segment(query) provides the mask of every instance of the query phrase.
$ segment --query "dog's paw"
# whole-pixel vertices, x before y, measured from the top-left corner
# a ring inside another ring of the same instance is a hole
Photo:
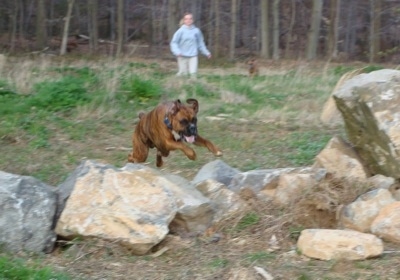
[[[224,154],[220,151],[217,151],[214,155],[218,157],[220,157]]]
[[[191,160],[196,160],[196,156],[197,158],[195,151],[191,149],[187,150],[186,149],[185,153],[187,157]]]

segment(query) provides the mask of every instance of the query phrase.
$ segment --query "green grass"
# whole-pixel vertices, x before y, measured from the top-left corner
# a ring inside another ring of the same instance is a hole
[[[131,146],[131,137],[140,111],[149,111],[158,103],[167,99],[197,98],[200,103],[198,125],[200,134],[220,147],[224,153],[222,160],[229,165],[242,171],[311,165],[315,157],[332,137],[344,132],[341,126],[329,129],[321,127],[319,120],[320,111],[342,73],[351,70],[351,66],[336,66],[325,73],[319,69],[309,69],[300,72],[295,67],[250,79],[245,75],[237,74],[232,62],[220,61],[201,61],[200,67],[218,67],[217,71],[202,75],[195,81],[175,78],[175,71],[163,63],[123,62],[114,63],[107,60],[81,60],[67,65],[51,61],[39,68],[34,60],[29,67],[20,68],[24,61],[7,66],[15,73],[21,71],[21,78],[13,80],[3,73],[0,85],[0,170],[17,174],[33,176],[55,187],[64,181],[83,159],[94,159],[103,161],[118,167],[124,166]],[[245,251],[228,242],[226,255],[219,252],[225,237],[219,243],[205,245],[209,248],[200,247],[209,255],[198,262],[193,270],[203,268],[217,278],[236,264],[242,263],[249,267],[254,264],[263,266],[272,262],[279,262],[278,253],[268,253],[260,247]],[[31,265],[27,260],[1,257],[0,279],[70,279],[36,263]],[[196,162],[188,160],[181,151],[173,151],[166,160],[162,171],[176,174],[191,180],[203,165],[215,159],[205,148],[193,147],[197,154]],[[227,235],[246,239],[247,234],[252,238],[245,243],[248,247],[261,236],[255,232],[266,226],[262,223],[263,213],[251,212],[245,215],[234,225],[224,228]],[[167,263],[174,254],[169,251],[157,259],[148,256],[135,258],[139,262],[165,262],[169,269],[174,263]],[[296,271],[291,279],[312,279],[313,273],[291,268]],[[290,227],[287,238],[295,243],[302,228]],[[151,149],[148,160],[149,167],[155,167],[155,151]],[[225,113],[222,120],[207,119]],[[356,268],[364,270],[370,270],[368,265],[364,267],[360,264]],[[230,250],[238,250],[230,256]],[[14,81],[25,81],[24,85]]]
[[[276,257],[276,255],[272,253],[263,251],[259,251],[261,252],[247,253],[244,257],[244,259],[248,262],[253,265],[258,263],[262,263],[266,261],[275,259]]]
[[[229,262],[227,259],[221,258],[215,258],[210,261],[208,265],[212,268],[215,269],[222,268],[227,266]]]
[[[56,272],[52,269],[48,267],[42,267],[38,264],[27,265],[25,260],[21,259],[3,256],[0,255],[0,279],[9,280],[67,280],[74,279],[67,275]]]
[[[12,89],[12,81],[5,79],[0,81],[0,116],[1,120],[0,131],[1,150],[3,157],[2,162],[21,162],[21,167],[4,165],[0,167],[17,173],[32,174],[51,184],[59,184],[81,158],[93,158],[108,159],[112,164],[123,165],[127,152],[105,152],[108,146],[131,147],[131,136],[139,111],[148,111],[167,96],[172,99],[177,98],[196,97],[200,100],[199,129],[205,138],[210,138],[225,151],[224,160],[229,164],[244,171],[254,169],[281,167],[292,165],[299,166],[311,164],[315,156],[331,138],[332,132],[321,133],[320,129],[308,128],[304,129],[302,121],[298,119],[310,102],[319,103],[315,108],[321,107],[340,76],[336,74],[324,76],[318,72],[311,75],[293,70],[281,74],[265,75],[250,79],[245,75],[231,74],[229,66],[218,71],[218,75],[212,73],[199,77],[197,81],[181,80],[173,80],[174,73],[158,63],[133,62],[116,64],[110,64],[100,61],[93,65],[88,62],[86,66],[63,65],[59,67],[50,63],[48,67],[37,68],[33,62],[31,69],[23,69],[36,75],[25,75],[33,79],[40,75],[41,80],[32,80],[31,93],[22,95]],[[169,160],[168,167],[180,169],[192,169],[186,176],[191,176],[193,172],[209,159],[208,151],[196,150],[199,159],[194,162],[188,160],[177,150],[175,160]],[[209,122],[201,117],[213,115],[224,114],[231,116],[220,122]],[[229,92],[245,102],[223,100],[220,95],[224,92]],[[19,150],[26,146],[28,153],[13,153],[12,148]],[[36,153],[41,156],[33,165],[31,153]],[[276,123],[262,124],[262,120],[277,119]],[[248,119],[248,122],[238,122],[240,118]],[[150,154],[149,161],[154,162],[154,156]],[[17,146],[8,146],[16,142]],[[280,157],[275,156],[278,150]],[[282,125],[281,120],[288,123]],[[46,158],[54,160],[50,162]]]
[[[248,213],[242,218],[240,220],[235,228],[236,231],[242,231],[250,227],[255,225],[260,221],[260,217],[257,213],[251,212],[252,213]]]
[[[323,149],[331,138],[330,135],[322,135],[317,131],[313,131],[309,132],[295,132],[290,135],[288,140],[287,145],[295,151],[285,156],[291,163],[296,166],[310,165],[315,156]]]

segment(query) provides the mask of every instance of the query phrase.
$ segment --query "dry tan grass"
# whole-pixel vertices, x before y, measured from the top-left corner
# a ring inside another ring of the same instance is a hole
[[[230,279],[263,279],[254,267],[261,267],[278,279],[398,279],[400,271],[397,267],[397,254],[359,262],[324,262],[312,260],[298,254],[295,247],[300,231],[307,227],[335,228],[337,208],[353,200],[368,187],[340,178],[327,178],[321,184],[302,194],[288,207],[279,207],[273,204],[259,201],[250,193],[240,194],[249,204],[248,211],[220,222],[201,235],[170,234],[146,256],[134,256],[125,248],[117,244],[104,241],[95,242],[84,240],[66,242],[61,240],[54,253],[40,257],[40,261],[72,275],[74,279]],[[294,89],[301,93],[290,98],[283,110],[276,110],[266,107],[256,111],[244,110],[218,121],[207,121],[208,111],[219,105],[208,103],[206,98],[200,97],[199,127],[202,134],[223,148],[224,153],[223,160],[228,164],[241,170],[255,166],[262,168],[290,167],[290,162],[284,157],[289,153],[296,153],[295,149],[279,144],[290,138],[292,132],[320,132],[334,135],[343,131],[341,127],[323,131],[318,120],[322,106],[332,90],[329,84],[333,78],[328,76],[321,79],[321,96],[308,92],[304,88]],[[9,172],[28,175],[49,172],[46,178],[55,185],[64,179],[59,175],[71,172],[83,158],[100,159],[119,166],[125,165],[128,151],[105,149],[108,147],[131,147],[131,136],[137,116],[133,103],[131,117],[121,116],[117,108],[104,104],[97,106],[86,105],[78,108],[73,124],[78,126],[87,122],[92,126],[84,126],[75,139],[68,134],[68,129],[58,130],[50,140],[50,149],[32,149],[29,145],[30,139],[19,130],[16,135],[10,135],[12,142],[0,142],[0,152],[7,161],[3,166]],[[100,87],[106,89],[109,99],[113,99],[117,93],[118,77],[128,74],[119,67],[128,62],[158,63],[162,70],[172,74],[166,78],[166,87],[173,94],[163,97],[185,99],[194,93],[181,89],[191,81],[176,78],[173,74],[176,65],[174,61],[143,60],[139,58],[124,58],[124,60],[102,59],[95,61],[55,61],[50,59],[41,61],[6,61],[0,69],[13,83],[18,84],[18,92],[29,93],[33,84],[48,77],[34,73],[33,69],[43,69],[52,65],[76,66],[113,69],[112,74],[100,71]],[[262,75],[280,75],[291,74],[298,81],[317,74],[325,67],[325,63],[283,62],[260,61]],[[208,151],[195,147],[198,157],[196,162],[189,161],[179,152],[170,153],[162,170],[191,180],[201,167],[214,159]],[[225,69],[206,67],[200,69],[200,73],[219,75],[246,75],[246,68],[239,63],[232,68]],[[218,102],[234,105],[244,100],[244,95],[223,90]],[[221,93],[217,85],[209,85],[199,77],[199,82],[211,90]],[[147,165],[155,168],[155,152],[151,151]],[[145,77],[152,71],[146,68],[135,71]],[[253,86],[261,92],[267,87],[261,82]],[[392,244],[384,244],[389,249],[399,250]],[[257,221],[252,223],[250,217],[257,217]],[[115,131],[116,124],[124,128]],[[58,78],[56,72],[52,78]],[[64,171],[59,172],[54,166]]]
[[[260,202],[253,194],[241,194],[248,203],[248,211],[238,216],[233,216],[214,225],[202,235],[182,235],[170,234],[146,256],[132,256],[128,250],[116,244],[103,241],[93,242],[78,241],[62,244],[65,249],[58,248],[46,262],[76,276],[83,276],[89,279],[118,279],[124,275],[131,275],[131,279],[243,279],[262,279],[254,267],[262,267],[277,279],[325,279],[371,279],[386,270],[386,277],[395,277],[398,269],[388,273],[386,269],[396,261],[383,258],[364,261],[364,265],[357,265],[357,262],[346,263],[340,261],[330,262],[313,261],[298,254],[295,249],[296,240],[302,228],[336,228],[335,211],[338,206],[353,200],[368,187],[360,185],[343,178],[334,179],[329,174],[322,183],[303,195],[287,207],[279,207],[271,203]],[[243,222],[250,213],[259,218],[257,222],[243,226]],[[344,274],[341,270],[345,266],[353,272]],[[367,268],[370,266],[375,267],[372,271]]]

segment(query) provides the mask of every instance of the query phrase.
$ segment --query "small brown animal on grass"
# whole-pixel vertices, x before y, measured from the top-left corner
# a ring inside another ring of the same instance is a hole
[[[247,62],[249,75],[250,77],[254,77],[259,75],[259,69],[258,65],[257,60],[253,58],[254,59],[251,59]]]
[[[197,99],[187,99],[188,105],[183,105],[179,99],[177,100],[163,103],[159,105],[151,111],[147,113],[140,113],[138,123],[133,134],[133,149],[128,158],[128,162],[139,163],[145,162],[148,156],[149,148],[157,148],[156,165],[160,168],[163,164],[162,157],[167,157],[172,150],[181,150],[190,160],[196,160],[196,154],[194,150],[185,144],[185,142],[200,146],[206,147],[210,151],[216,156],[221,156],[223,152],[210,141],[200,136],[197,130],[197,114],[199,109],[199,105]]]

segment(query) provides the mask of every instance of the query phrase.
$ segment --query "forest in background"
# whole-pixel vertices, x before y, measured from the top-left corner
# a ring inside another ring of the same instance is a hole
[[[250,56],[276,60],[283,59],[322,59],[336,61],[355,61],[400,63],[400,0],[209,0],[59,0],[3,0],[0,9],[0,52],[8,54],[35,53],[48,53],[62,55],[69,53],[87,54],[126,55],[138,55],[146,57],[162,58],[169,54],[168,43],[173,33],[179,26],[179,22],[184,12],[193,12],[196,26],[202,30],[207,45],[215,57],[221,57],[233,59]]]

